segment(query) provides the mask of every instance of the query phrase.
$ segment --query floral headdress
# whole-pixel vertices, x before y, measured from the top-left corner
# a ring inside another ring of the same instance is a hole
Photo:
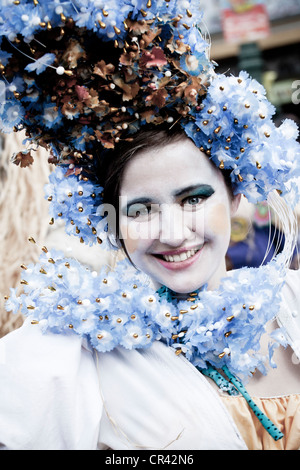
[[[264,88],[244,72],[237,77],[215,74],[213,62],[209,60],[209,44],[200,32],[202,15],[198,1],[172,0],[72,1],[52,0],[30,0],[14,1],[1,1],[0,20],[1,49],[0,56],[2,101],[0,111],[0,129],[4,132],[25,129],[30,147],[14,156],[15,163],[25,167],[33,162],[33,151],[38,144],[50,150],[50,161],[60,166],[51,176],[46,195],[51,203],[51,223],[59,217],[67,221],[66,232],[78,235],[81,241],[90,244],[102,240],[106,230],[106,221],[98,209],[102,201],[102,183],[95,179],[96,154],[109,151],[117,146],[120,141],[133,139],[135,133],[145,125],[180,124],[186,133],[211,159],[219,168],[230,170],[234,191],[242,193],[252,202],[265,200],[271,191],[276,190],[293,205],[299,196],[296,180],[300,173],[296,125],[288,119],[277,129],[271,119],[276,110],[267,100]]]

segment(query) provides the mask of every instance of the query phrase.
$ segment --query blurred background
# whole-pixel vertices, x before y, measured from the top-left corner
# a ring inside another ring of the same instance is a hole
[[[241,70],[245,70],[265,86],[268,97],[277,110],[276,121],[278,125],[286,118],[291,118],[300,124],[300,0],[268,0],[264,2],[241,0],[199,0],[200,7],[204,10],[204,27],[211,36],[211,58],[218,63],[217,73],[237,74]],[[48,204],[44,197],[44,186],[52,169],[48,163],[44,149],[37,151],[34,164],[27,168],[21,169],[10,162],[12,155],[24,148],[22,142],[25,136],[18,133],[10,135],[0,135],[0,218],[1,222],[0,241],[0,337],[20,326],[23,321],[22,315],[13,315],[4,310],[4,296],[9,295],[10,286],[21,288],[20,281],[22,274],[21,264],[27,265],[37,259],[44,245],[49,249],[56,246],[65,252],[68,257],[73,256],[96,271],[104,264],[114,265],[113,255],[103,251],[100,247],[88,248],[81,244],[77,238],[65,236],[62,225],[49,226]],[[272,215],[265,204],[251,205],[242,197],[242,203],[238,212],[232,222],[232,235],[227,257],[227,268],[233,269],[245,266],[258,266],[264,261],[268,261],[275,251],[281,249],[284,238]],[[299,268],[299,257],[296,249],[291,268],[295,269]],[[264,259],[267,246],[271,240],[271,247],[268,257]],[[36,244],[28,242],[28,237],[34,237]],[[300,207],[296,213],[300,222]]]
[[[204,28],[209,32],[211,39],[211,58],[218,63],[217,72],[236,75],[241,70],[245,70],[254,78],[264,85],[268,98],[276,108],[275,124],[280,125],[285,118],[292,118],[299,126],[300,122],[300,0],[211,0],[202,4],[204,15]],[[272,247],[268,256],[264,261],[268,261],[276,249],[280,251],[284,239],[284,235],[277,226],[272,214],[268,210],[265,204],[254,206],[250,204],[243,198],[239,212],[233,220],[231,244],[227,256],[227,269],[238,268],[244,266],[258,266],[263,260],[268,241],[272,239]],[[296,249],[291,268],[295,269],[299,268],[299,257]],[[300,219],[300,207],[296,213]]]

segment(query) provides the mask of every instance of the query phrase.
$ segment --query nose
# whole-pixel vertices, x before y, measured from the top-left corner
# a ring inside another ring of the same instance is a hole
[[[160,210],[160,226],[159,239],[161,243],[166,244],[172,246],[180,246],[185,240],[190,239],[193,235],[193,231],[189,219],[186,215],[184,211],[179,204],[162,204]]]

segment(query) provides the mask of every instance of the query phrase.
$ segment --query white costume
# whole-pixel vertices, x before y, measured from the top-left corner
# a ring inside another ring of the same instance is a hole
[[[232,449],[239,450],[247,448],[234,422],[219,396],[203,375],[182,356],[175,356],[173,349],[160,342],[155,342],[149,349],[129,350],[118,348],[108,353],[97,353],[88,346],[86,341],[71,333],[67,336],[41,332],[39,325],[31,324],[29,318],[22,327],[1,339],[0,392],[0,443],[3,448],[12,449],[128,449],[136,450],[145,449]],[[299,272],[291,271],[283,293],[284,297],[278,321],[287,328],[291,345],[298,356],[300,340],[300,307]]]

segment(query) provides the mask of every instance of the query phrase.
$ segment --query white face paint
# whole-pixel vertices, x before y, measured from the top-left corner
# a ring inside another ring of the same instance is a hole
[[[226,274],[225,263],[225,255],[229,244],[231,227],[230,220],[232,214],[238,205],[238,198],[231,199],[221,173],[189,139],[182,138],[178,141],[163,147],[141,151],[128,163],[123,176],[120,193],[120,229],[126,249],[131,259],[136,266],[151,277],[156,287],[164,285],[179,293],[190,293],[208,282],[209,289],[216,288],[221,278]]]

